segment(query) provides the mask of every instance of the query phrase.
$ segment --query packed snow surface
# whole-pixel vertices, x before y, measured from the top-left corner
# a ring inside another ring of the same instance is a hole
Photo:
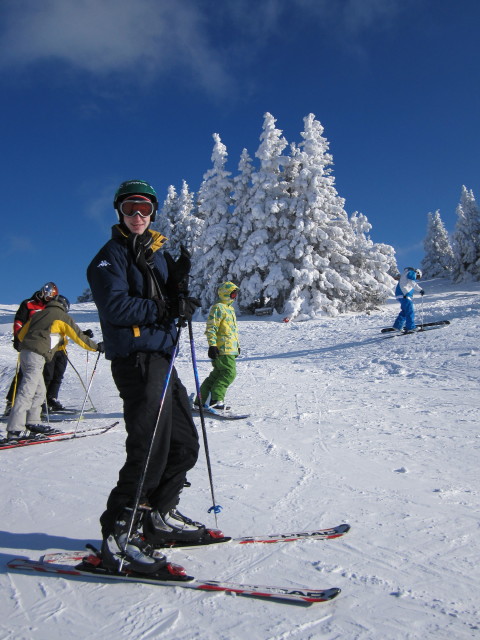
[[[280,316],[238,318],[242,351],[238,364],[238,377],[227,398],[237,412],[250,413],[250,418],[235,422],[206,421],[216,500],[223,508],[217,522],[226,534],[238,536],[314,529],[349,522],[351,533],[339,540],[241,546],[228,545],[168,552],[168,556],[198,578],[293,587],[340,587],[342,592],[335,601],[308,607],[175,588],[7,571],[6,563],[15,557],[39,558],[46,551],[83,549],[87,541],[99,545],[99,518],[124,458],[124,434],[121,403],[111,377],[109,363],[101,357],[90,392],[99,414],[86,413],[84,426],[120,420],[114,431],[97,437],[1,451],[2,479],[0,549],[0,637],[4,640],[92,640],[96,638],[230,640],[376,639],[380,640],[480,638],[479,425],[480,386],[479,382],[480,284],[453,285],[443,280],[425,281],[424,307],[417,298],[417,318],[425,321],[450,319],[450,326],[414,335],[384,338],[379,329],[392,324],[398,309],[394,300],[370,315],[359,314],[284,324]],[[185,514],[215,526],[203,447],[197,465],[188,476],[193,486],[183,492],[180,508]],[[0,305],[1,391],[4,397],[17,364],[10,333],[15,306]],[[65,405],[82,406],[84,392],[72,367],[68,367],[60,398]],[[72,307],[72,314],[81,327],[101,336],[94,304],[80,304]],[[195,389],[187,334],[183,335],[177,368],[190,393]],[[90,379],[96,357],[72,345],[68,355],[83,379]],[[209,372],[203,319],[193,323],[201,379]]]

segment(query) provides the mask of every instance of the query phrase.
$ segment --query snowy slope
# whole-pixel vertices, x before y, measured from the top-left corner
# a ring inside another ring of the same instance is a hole
[[[425,282],[424,320],[451,319],[450,327],[415,335],[384,339],[378,329],[392,323],[398,308],[393,300],[375,314],[284,324],[280,318],[240,318],[242,356],[238,362],[239,375],[228,398],[237,410],[252,412],[249,420],[227,423],[206,420],[217,502],[223,506],[218,523],[228,535],[250,535],[350,523],[353,530],[342,540],[242,547],[227,546],[168,553],[197,577],[291,586],[340,587],[343,593],[332,603],[303,607],[187,590],[6,572],[6,563],[16,556],[40,557],[45,550],[80,549],[88,542],[99,543],[98,519],[124,458],[124,442],[120,405],[107,362],[101,358],[91,392],[102,422],[120,419],[119,428],[99,437],[0,452],[2,473],[0,545],[0,639],[91,640],[99,638],[229,640],[384,639],[459,639],[480,637],[479,519],[479,376],[480,284],[456,285],[439,280]],[[189,477],[193,487],[185,491],[180,508],[189,515],[214,526],[204,452]],[[9,332],[15,307],[0,305],[1,392],[3,398],[16,365]],[[74,371],[69,367],[60,399],[70,405],[80,405],[84,395]],[[73,314],[80,326],[101,335],[93,305],[73,305]],[[177,366],[185,385],[193,391],[188,339],[184,336]],[[82,376],[90,376],[95,358],[72,345],[68,354]],[[195,322],[200,378],[209,372],[203,322]]]

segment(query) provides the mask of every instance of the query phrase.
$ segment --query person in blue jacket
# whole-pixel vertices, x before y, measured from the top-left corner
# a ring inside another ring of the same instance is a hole
[[[417,280],[421,279],[422,273],[420,269],[416,269],[412,267],[406,267],[400,278],[395,291],[395,295],[401,306],[401,310],[394,323],[393,328],[399,331],[404,329],[408,332],[416,331],[415,317],[415,313],[413,301],[414,290],[419,291],[421,296],[426,292],[418,285]]]
[[[167,238],[148,227],[155,219],[158,206],[157,196],[152,186],[141,180],[130,180],[122,183],[115,194],[114,206],[120,222],[112,227],[112,237],[92,260],[87,270],[87,277],[99,315],[105,350],[105,357],[111,361],[112,376],[123,401],[126,432],[126,462],[120,471],[117,484],[110,493],[105,510],[100,519],[102,530],[102,561],[105,568],[130,570],[147,573],[166,571],[165,556],[153,556],[153,548],[175,541],[198,541],[207,534],[205,526],[184,516],[176,509],[182,489],[186,483],[186,473],[196,464],[199,448],[198,435],[193,420],[187,392],[173,368],[157,426],[161,398],[177,336],[176,319],[181,316],[182,322],[190,320],[200,302],[188,296],[186,285],[191,264],[189,253],[183,248],[177,261],[161,249]],[[130,522],[138,488],[146,467],[146,475],[138,512],[129,537]],[[145,465],[151,442],[149,464]],[[156,436],[151,441],[156,426]]]

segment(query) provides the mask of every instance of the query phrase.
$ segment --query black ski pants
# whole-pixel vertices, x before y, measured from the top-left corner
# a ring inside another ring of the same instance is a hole
[[[141,353],[132,354],[125,358],[114,359],[111,366],[113,378],[124,404],[124,417],[127,434],[126,445],[126,461],[120,471],[117,484],[108,498],[106,510],[100,519],[103,538],[112,533],[115,522],[124,508],[134,506],[136,496],[157,419],[162,393],[169,367],[169,357],[160,353]],[[194,466],[198,458],[199,444],[197,431],[193,421],[187,391],[173,368],[146,473],[141,502],[146,502],[163,513],[177,504],[189,470]]]
[[[54,355],[51,361],[46,363],[43,371],[43,375],[46,389],[46,395],[47,399],[58,399],[60,389],[68,361],[67,354],[62,350],[58,350]]]

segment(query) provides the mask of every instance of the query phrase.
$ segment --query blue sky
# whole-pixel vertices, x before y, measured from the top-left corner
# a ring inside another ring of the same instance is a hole
[[[455,227],[455,210],[463,183],[480,199],[480,90],[479,1],[469,0],[140,0],[3,0],[0,7],[1,159],[7,214],[3,222],[1,262],[3,303],[16,304],[50,279],[73,302],[87,285],[85,271],[90,260],[108,238],[115,216],[111,203],[116,186],[125,179],[141,178],[153,183],[162,201],[171,183],[179,189],[184,178],[194,191],[211,165],[212,134],[218,131],[229,153],[229,169],[235,173],[243,146],[253,155],[258,147],[264,112],[271,112],[289,142],[299,142],[305,115],[313,112],[323,125],[333,156],[337,190],[346,200],[347,212],[362,211],[373,225],[372,239],[395,246],[399,266],[420,264],[428,212],[439,209],[449,232]]]

